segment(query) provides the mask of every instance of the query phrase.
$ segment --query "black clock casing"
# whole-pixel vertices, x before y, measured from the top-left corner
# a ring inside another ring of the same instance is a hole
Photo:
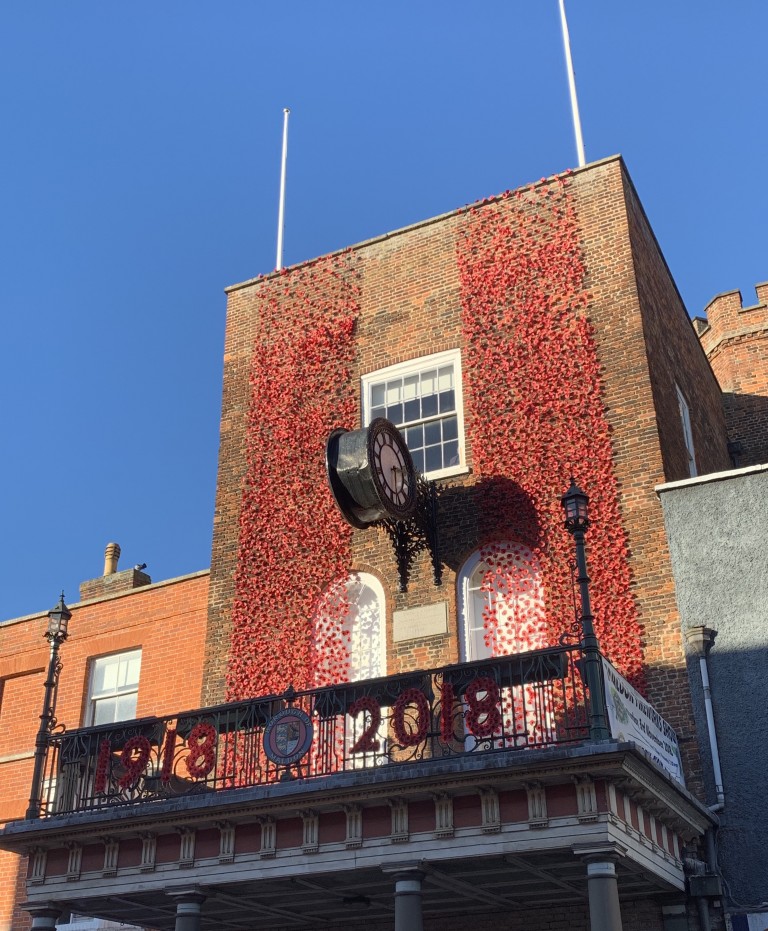
[[[333,430],[326,444],[326,469],[329,483],[336,503],[345,519],[356,528],[364,528],[374,522],[388,518],[402,522],[413,515],[417,502],[417,474],[402,434],[391,422],[383,418],[375,418],[368,427],[353,431],[341,429]]]

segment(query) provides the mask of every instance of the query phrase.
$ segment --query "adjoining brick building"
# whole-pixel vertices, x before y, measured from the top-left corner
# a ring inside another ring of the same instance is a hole
[[[723,401],[728,431],[734,457],[740,465],[747,466],[768,461],[768,368],[768,283],[756,284],[757,304],[744,306],[740,291],[727,292],[714,297],[705,310],[705,318],[696,317],[694,323],[704,349],[723,392]]]
[[[201,693],[202,669],[209,573],[205,571],[153,584],[147,573],[136,569],[118,570],[119,546],[109,545],[104,574],[80,585],[81,602],[72,605],[71,635],[63,648],[63,666],[55,712],[57,720],[69,728],[128,717],[144,717],[174,711],[180,701],[198,702]],[[0,630],[0,823],[24,816],[29,801],[32,775],[32,761],[49,651],[43,636],[48,618],[44,612],[4,622]],[[30,916],[17,908],[26,898],[27,859],[0,850],[0,929],[18,931],[30,926]],[[186,643],[187,663],[178,663],[177,643]]]
[[[83,730],[52,742],[48,769],[58,780],[39,819],[11,823],[0,841],[8,849],[33,851],[27,885],[28,908],[45,929],[61,908],[160,929],[393,927],[400,930],[486,926],[507,929],[566,926],[680,931],[687,926],[684,850],[692,860],[716,821],[706,794],[658,485],[731,467],[721,393],[621,159],[613,158],[229,289],[219,470],[200,711],[196,687],[153,710],[157,720]],[[381,415],[401,428],[419,470],[437,482],[438,548],[431,561],[416,532],[348,526],[334,505],[325,474],[325,444],[332,430],[362,428]],[[665,718],[679,738],[688,788],[631,741],[590,732],[571,558],[559,500],[573,475],[590,497],[589,563],[595,623],[602,651],[650,704],[617,678],[617,689],[663,734]]]

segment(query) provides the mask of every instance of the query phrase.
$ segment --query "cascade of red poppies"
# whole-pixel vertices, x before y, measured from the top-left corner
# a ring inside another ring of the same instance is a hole
[[[588,535],[588,551],[596,629],[603,649],[621,671],[639,685],[642,681],[642,632],[630,587],[627,537],[621,521],[618,490],[593,329],[588,317],[589,304],[577,217],[566,178],[558,178],[471,208],[458,245],[463,311],[465,399],[481,523],[486,541],[517,540],[531,548],[543,572],[550,643],[573,623],[572,540],[564,530],[560,498],[573,474],[590,497],[591,530]]]
[[[250,372],[251,401],[247,419],[247,470],[242,497],[238,559],[227,684],[227,701],[279,692],[291,684],[298,689],[347,679],[348,644],[313,629],[318,604],[331,585],[349,571],[351,528],[340,518],[328,489],[324,469],[325,438],[336,427],[352,428],[359,417],[358,399],[351,374],[359,296],[354,254],[344,253],[293,269],[263,282],[258,291],[259,335],[255,341]],[[341,619],[329,617],[326,605],[322,623],[336,627]],[[341,598],[336,605],[341,618],[348,609]]]
[[[561,497],[572,473],[591,498],[592,527],[588,541],[595,623],[604,651],[637,685],[642,683],[642,631],[630,590],[627,538],[623,527],[593,328],[588,317],[589,300],[576,213],[566,180],[557,179],[472,208],[463,219],[457,254],[461,279],[465,393],[481,529],[489,562],[504,558],[503,541],[516,541],[530,548],[544,580],[547,638],[552,644],[573,621],[572,541],[562,527]],[[227,696],[229,700],[346,680],[349,669],[349,643],[338,633],[347,607],[344,598],[328,600],[327,593],[349,572],[351,529],[339,518],[326,485],[323,467],[325,437],[336,426],[354,427],[359,415],[356,386],[351,377],[359,302],[355,253],[346,253],[303,266],[264,281],[258,290],[260,331],[254,347],[251,370],[251,401],[247,424],[247,474],[243,490]]]

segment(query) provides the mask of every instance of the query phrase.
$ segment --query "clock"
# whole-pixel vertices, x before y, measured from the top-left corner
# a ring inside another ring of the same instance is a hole
[[[413,514],[417,503],[417,474],[402,434],[391,422],[383,418],[375,418],[368,427],[353,431],[334,430],[327,441],[326,452],[326,469],[329,483],[336,503],[345,519],[356,528],[363,528],[382,519],[406,520]]]

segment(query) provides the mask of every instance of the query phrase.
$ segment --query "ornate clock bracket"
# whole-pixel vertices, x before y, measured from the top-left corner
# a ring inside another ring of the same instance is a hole
[[[345,520],[359,530],[374,526],[384,527],[392,542],[398,569],[400,592],[406,592],[411,570],[417,554],[426,549],[430,551],[434,583],[439,586],[442,580],[442,566],[440,561],[437,522],[437,486],[416,472],[404,439],[393,423],[378,417],[366,428],[354,431],[333,430],[326,444],[326,469],[329,485],[336,504]]]
[[[393,546],[398,569],[400,592],[407,592],[411,568],[417,555],[425,549],[429,550],[432,565],[434,586],[442,585],[442,564],[440,560],[437,515],[437,501],[438,489],[436,483],[428,480],[418,473],[417,478],[418,497],[416,509],[411,518],[406,521],[386,519],[379,522],[389,536]]]

